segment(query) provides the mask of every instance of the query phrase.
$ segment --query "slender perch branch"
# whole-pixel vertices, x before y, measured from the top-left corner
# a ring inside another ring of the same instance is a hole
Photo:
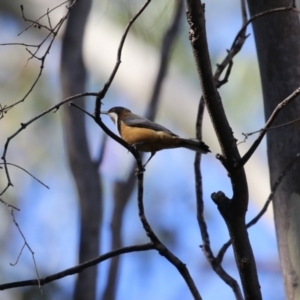
[[[222,161],[228,172],[230,177],[233,191],[233,195],[232,199],[228,199],[222,192],[214,193],[212,197],[216,204],[227,225],[231,237],[234,242],[233,246],[236,261],[246,299],[261,299],[260,287],[258,280],[255,262],[245,223],[245,216],[248,204],[248,188],[244,168],[236,170],[235,166],[240,157],[232,131],[226,117],[223,106],[214,81],[208,49],[206,34],[204,12],[204,7],[200,1],[187,0],[187,19],[190,26],[189,36],[193,50],[204,100],[209,113],[222,150]]]
[[[0,285],[0,290],[4,290],[19,287],[29,286],[36,285],[40,285],[42,286],[53,281],[72,275],[76,274],[90,267],[98,264],[110,258],[127,253],[145,251],[149,250],[154,249],[153,245],[150,243],[146,243],[148,244],[137,245],[125,247],[109,252],[91,260],[60,272],[46,277],[38,280],[37,279],[21,281],[13,282]]]
[[[243,296],[238,282],[225,271],[221,264],[221,261],[217,260],[212,251],[210,244],[210,239],[204,215],[204,203],[203,199],[202,178],[201,172],[200,170],[201,154],[197,153],[195,156],[194,168],[195,176],[196,189],[197,209],[197,218],[201,234],[202,240],[203,245],[200,246],[207,260],[210,264],[212,268],[216,273],[224,282],[230,286],[237,300],[243,300]],[[203,97],[201,97],[198,113],[196,127],[196,136],[200,141],[202,138],[202,121],[203,117],[204,105]]]

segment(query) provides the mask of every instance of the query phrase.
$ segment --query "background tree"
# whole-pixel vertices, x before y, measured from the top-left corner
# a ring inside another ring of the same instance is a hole
[[[257,19],[253,24],[261,77],[266,120],[268,119],[278,104],[299,87],[300,65],[300,45],[299,36],[300,32],[299,15],[293,11],[281,11]],[[288,172],[273,199],[274,214],[278,244],[286,294],[286,299],[297,299],[300,294],[298,286],[299,282],[299,238],[298,204],[299,194],[299,163],[295,163],[292,169]],[[299,123],[295,122],[289,125],[271,131],[267,133],[268,156],[270,171],[271,186],[275,183],[285,164],[299,154]],[[251,16],[262,12],[295,5],[292,1],[275,1],[271,3],[256,1],[248,1]],[[297,120],[299,116],[299,96],[294,101],[282,110],[274,122],[274,126]]]

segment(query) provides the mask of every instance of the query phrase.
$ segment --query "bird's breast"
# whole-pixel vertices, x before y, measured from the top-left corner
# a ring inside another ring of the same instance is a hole
[[[120,134],[123,140],[125,140],[128,144],[133,145],[140,151],[149,152],[163,150],[161,149],[175,148],[179,146],[179,142],[178,137],[169,134],[162,131],[156,131],[151,129],[145,128],[127,126],[122,122],[120,122]]]

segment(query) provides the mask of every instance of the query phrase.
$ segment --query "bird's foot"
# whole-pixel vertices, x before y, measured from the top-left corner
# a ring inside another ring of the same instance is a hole
[[[143,165],[142,170],[141,170],[138,168],[135,169],[135,174],[136,176],[145,172],[146,170]]]

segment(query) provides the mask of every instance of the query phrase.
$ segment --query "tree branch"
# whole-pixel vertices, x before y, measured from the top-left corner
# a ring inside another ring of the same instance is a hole
[[[39,280],[34,279],[30,280],[20,281],[3,284],[0,285],[0,290],[4,290],[19,287],[38,285],[40,284],[42,286],[53,281],[72,275],[79,273],[92,266],[94,266],[110,258],[127,253],[145,251],[149,250],[154,249],[153,245],[150,243],[145,244],[125,247],[120,249],[109,252],[96,258],[68,269],[64,270],[60,272],[46,277]]]
[[[230,177],[233,191],[233,199],[228,199],[222,192],[214,193],[212,197],[225,221],[228,227],[231,238],[235,241],[234,245],[234,252],[246,299],[261,299],[260,287],[258,280],[255,262],[246,228],[245,219],[248,203],[248,187],[244,169],[235,170],[235,164],[240,158],[234,136],[227,120],[221,100],[216,88],[213,76],[208,49],[206,34],[204,12],[204,7],[200,1],[187,0],[187,19],[190,26],[189,36],[193,50],[204,99],[206,105],[221,147],[223,156],[222,159]]]
[[[287,173],[294,165],[299,159],[300,157],[300,153],[297,153],[295,157],[288,163],[286,165],[282,171],[273,185],[271,191],[263,207],[259,213],[249,222],[246,224],[247,228],[249,228],[258,222],[263,215],[264,215],[267,210],[269,205],[273,199],[274,196],[277,189],[280,185],[280,184]],[[231,244],[231,240],[229,240],[222,246],[216,258],[218,262],[222,262],[224,256],[227,250],[230,246]]]
[[[84,93],[80,94],[77,94],[69,97],[57,104],[53,106],[41,113],[31,119],[25,123],[21,123],[21,125],[19,129],[10,136],[8,137],[6,141],[1,159],[2,159],[4,163],[4,167],[6,174],[7,179],[8,181],[7,185],[4,189],[0,194],[1,195],[3,195],[6,190],[11,186],[13,186],[13,184],[10,177],[8,169],[8,164],[6,158],[8,147],[12,139],[13,139],[21,132],[26,129],[29,125],[33,123],[45,115],[51,112],[55,112],[63,105],[71,101],[72,100],[78,99],[84,96],[96,96],[99,94],[95,93]]]
[[[101,101],[105,96],[116,74],[121,63],[121,59],[123,47],[129,30],[135,21],[142,13],[144,11],[151,1],[152,0],[147,0],[144,4],[136,14],[129,22],[121,39],[121,41],[119,45],[117,56],[117,60],[114,68],[108,80],[105,84],[103,88],[98,94],[96,101],[95,110],[94,114],[96,119],[101,118],[100,116],[101,106]]]
[[[243,296],[239,286],[236,280],[227,273],[221,265],[221,262],[216,259],[212,251],[210,244],[210,240],[204,215],[204,203],[203,198],[202,177],[200,168],[201,158],[201,154],[196,152],[194,165],[195,179],[197,206],[197,218],[201,234],[202,240],[203,245],[200,246],[207,260],[217,275],[226,283],[230,286],[234,293],[237,300],[243,300]],[[198,113],[196,127],[196,135],[197,139],[202,140],[202,121],[203,117],[204,105],[203,97],[201,97]]]
[[[173,17],[163,37],[160,54],[160,61],[159,66],[151,96],[146,113],[146,118],[153,120],[155,119],[161,93],[163,83],[167,73],[173,46],[179,33],[180,27],[182,23],[183,9],[184,0],[179,0],[174,3],[175,7]],[[113,193],[114,202],[113,213],[111,219],[111,249],[122,247],[122,239],[120,229],[122,226],[124,211],[129,200],[136,183],[135,176],[135,164],[133,163],[131,167],[126,180],[124,181],[117,180],[114,184]],[[111,300],[115,299],[115,294],[118,275],[118,270],[120,261],[119,257],[116,257],[111,260],[105,288],[102,298]],[[144,155],[141,155],[142,160]]]
[[[244,166],[251,157],[261,142],[267,131],[267,130],[272,124],[282,109],[293,101],[300,93],[300,87],[298,87],[295,91],[280,103],[277,106],[271,115],[263,128],[262,128],[258,137],[247,152],[246,153],[240,160],[237,164],[236,166],[240,168]]]
[[[49,32],[39,45],[35,45],[20,43],[10,43],[0,44],[0,46],[17,45],[24,46],[26,50],[30,55],[28,61],[33,58],[34,58],[40,61],[40,68],[39,72],[37,76],[32,84],[29,89],[21,99],[10,105],[5,105],[2,107],[0,107],[0,114],[6,113],[12,108],[20,103],[24,102],[28,96],[32,91],[38,82],[42,74],[44,67],[47,55],[49,54],[55,39],[58,33],[65,22],[68,19],[69,15],[77,0],[73,0],[67,8],[67,12],[58,22],[54,27],[49,28],[41,24],[40,21],[46,15],[49,20],[49,14],[64,4],[65,4],[69,1],[66,1],[58,5],[53,8],[36,20],[30,20],[25,17],[24,12],[24,8],[21,4],[21,8],[23,19],[27,22],[32,23],[22,31],[19,35],[33,26],[43,27],[49,31]],[[45,46],[44,54],[40,57],[37,56],[37,52],[43,47],[41,46]],[[49,44],[46,46],[43,44],[50,38]],[[35,48],[34,52],[32,52],[27,48]]]

